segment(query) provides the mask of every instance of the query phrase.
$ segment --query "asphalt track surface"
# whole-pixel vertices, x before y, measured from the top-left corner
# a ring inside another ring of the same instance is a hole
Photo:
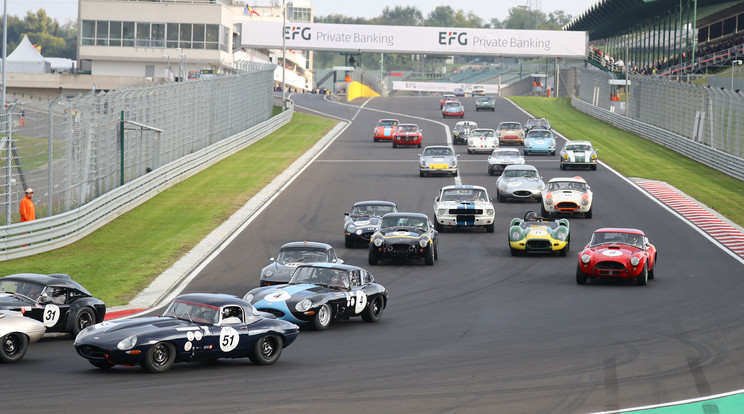
[[[506,233],[510,219],[540,208],[538,203],[496,203],[496,231],[492,235],[478,230],[440,233],[439,259],[433,267],[417,263],[385,263],[374,267],[367,265],[367,250],[343,248],[342,217],[355,201],[370,199],[394,200],[402,210],[433,214],[432,201],[441,187],[456,182],[452,177],[418,177],[416,148],[393,148],[389,142],[373,143],[371,130],[378,119],[394,116],[404,122],[416,122],[424,129],[424,145],[452,143],[448,133],[459,119],[441,119],[437,97],[376,98],[357,106],[328,102],[316,95],[293,95],[299,111],[310,108],[354,122],[186,288],[186,292],[219,292],[240,295],[259,284],[259,271],[285,242],[300,240],[329,242],[347,263],[364,266],[390,291],[389,304],[379,324],[366,324],[357,318],[335,323],[325,332],[303,331],[274,366],[254,366],[246,359],[176,365],[166,374],[145,374],[137,367],[118,367],[104,372],[76,355],[70,338],[46,339],[32,346],[22,363],[2,365],[2,412],[180,412],[348,412],[465,413],[585,413],[651,405],[744,389],[744,334],[741,293],[744,289],[744,265],[634,186],[602,165],[595,171],[560,171],[557,156],[529,156],[527,161],[538,168],[545,181],[555,176],[582,175],[594,190],[594,217],[571,219],[571,250],[567,257],[547,256],[510,257]],[[598,282],[579,287],[575,282],[576,256],[596,228],[609,226],[642,228],[659,250],[657,276],[645,288],[628,283]],[[465,146],[459,146],[461,183],[485,186],[495,198],[495,178],[487,175],[485,154],[468,155]],[[506,100],[498,99],[496,112],[475,112],[473,98],[465,98],[466,118],[493,129],[503,120],[525,121],[526,115]]]

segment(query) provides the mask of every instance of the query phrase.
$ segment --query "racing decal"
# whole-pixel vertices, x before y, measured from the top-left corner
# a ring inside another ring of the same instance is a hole
[[[370,222],[369,220],[365,220],[363,221],[359,221],[355,222],[355,225],[360,226],[365,226],[370,224]]]
[[[283,302],[291,298],[291,294],[282,290],[283,291],[279,291],[271,293],[266,296],[265,296],[264,300],[268,302]]]
[[[384,135],[391,135],[391,127],[384,127]]]
[[[237,347],[239,340],[239,334],[234,328],[230,327],[222,327],[220,334],[220,349],[224,352],[229,352],[233,350]]]
[[[194,337],[196,341],[200,341],[202,339],[203,335],[201,331],[196,331],[194,335]]]
[[[361,313],[366,306],[367,304],[367,297],[366,295],[363,291],[360,290],[356,291],[356,305],[354,311],[355,315]]]
[[[613,257],[622,256],[623,254],[621,251],[617,250],[606,250],[602,252],[602,254],[609,257]]]
[[[290,267],[297,267],[302,263],[297,262],[293,262],[291,263],[286,263],[285,266]]]
[[[545,236],[548,234],[547,231],[546,231],[542,229],[535,229],[530,231],[530,235],[535,236]]]
[[[193,341],[195,337],[194,332],[192,331],[188,331],[187,334],[187,340],[189,341]],[[187,351],[189,350],[187,349],[186,349]]]
[[[188,352],[189,351],[191,350],[193,346],[191,342],[186,342],[184,345],[184,350]]]
[[[43,322],[45,327],[51,327],[57,324],[60,317],[60,309],[57,305],[53,304],[49,304],[44,307],[43,316]]]
[[[346,304],[347,308],[350,307],[354,306],[355,302],[355,298],[350,292],[346,291],[343,292],[343,293],[346,299]]]

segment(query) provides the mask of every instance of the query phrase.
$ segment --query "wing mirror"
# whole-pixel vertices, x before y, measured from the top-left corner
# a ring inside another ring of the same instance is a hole
[[[345,212],[344,215],[346,217],[350,216],[350,213],[349,212]]]
[[[274,263],[275,262],[275,258],[273,257],[272,256],[269,260],[270,263]]]

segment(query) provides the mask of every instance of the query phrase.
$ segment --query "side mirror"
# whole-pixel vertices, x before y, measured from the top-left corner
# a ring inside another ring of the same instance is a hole
[[[418,156],[421,157],[421,154],[419,152]]]
[[[435,197],[435,200],[434,198],[435,202],[439,202],[439,197],[437,197],[439,196]]]
[[[339,264],[343,264],[344,262],[344,260],[339,258],[338,258],[334,261]]]
[[[49,296],[47,292],[45,290],[40,296],[38,300],[40,302],[45,302],[49,300]]]
[[[597,148],[595,148],[594,151],[597,152],[600,150]]]
[[[275,261],[275,259],[276,258],[272,257],[269,259],[270,263],[274,263]]]
[[[345,212],[344,215],[345,216],[347,217],[351,215],[350,214],[349,212]]]
[[[460,154],[457,154],[456,157],[459,158],[460,156]]]

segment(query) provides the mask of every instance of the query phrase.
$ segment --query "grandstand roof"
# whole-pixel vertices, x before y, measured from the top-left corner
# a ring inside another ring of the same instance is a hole
[[[665,11],[679,8],[680,0],[600,0],[563,27],[563,30],[578,31],[587,31],[590,40],[609,38],[626,32],[633,23],[643,21],[653,16],[662,15]],[[697,0],[697,18],[700,19],[720,9],[732,4],[740,3],[740,1],[722,0]],[[687,0],[683,0],[686,5]]]

